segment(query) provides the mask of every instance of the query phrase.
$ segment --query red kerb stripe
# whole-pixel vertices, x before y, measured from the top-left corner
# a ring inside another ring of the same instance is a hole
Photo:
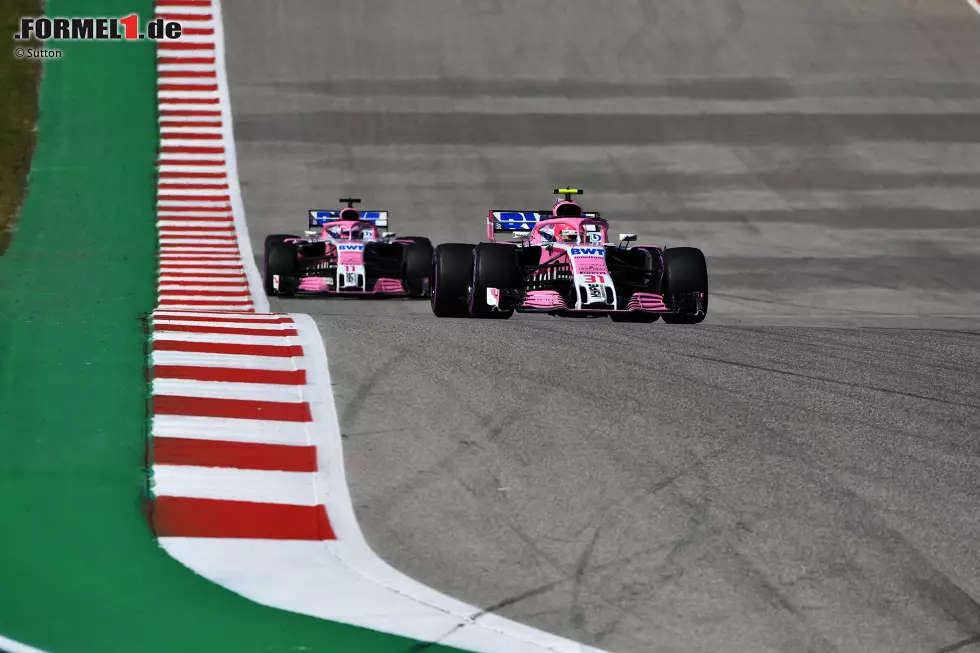
[[[174,70],[167,70],[165,71],[158,71],[158,77],[163,78],[215,78],[216,74],[214,70],[208,71]]]
[[[167,154],[216,154],[223,155],[225,152],[225,146],[200,146],[178,145],[164,145],[160,147],[160,153]]]
[[[157,437],[153,439],[153,464],[229,468],[291,472],[317,472],[316,450],[315,446],[296,446],[182,438]]]
[[[158,201],[221,201],[230,202],[230,195],[158,195]]]
[[[184,171],[158,171],[158,178],[170,178],[205,179],[222,179],[226,180],[227,176],[225,172]]]
[[[318,541],[336,539],[324,506],[305,506],[163,496],[154,501],[152,517],[154,534],[158,537],[205,537]]]
[[[230,215],[222,216],[216,216],[212,215],[206,216],[170,215],[165,214],[158,214],[158,221],[167,221],[204,222],[223,222],[232,223],[233,219]]]
[[[156,0],[155,6],[160,7],[174,6],[175,7],[187,6],[206,7],[211,5],[211,0]]]
[[[209,127],[222,128],[222,121],[202,121],[180,120],[169,120],[165,119],[160,121],[161,127],[178,128],[190,128]]]
[[[165,98],[159,99],[159,104],[214,104],[216,105],[220,103],[220,98],[189,98],[169,97]]]
[[[226,190],[230,189],[228,184],[219,182],[215,183],[194,182],[190,183],[186,182],[159,182],[157,186],[159,190]]]
[[[218,132],[204,133],[178,132],[165,130],[161,132],[161,139],[199,140],[219,140],[222,138],[222,134]]]
[[[205,226],[178,226],[162,225],[157,228],[162,236],[170,234],[197,233],[199,232],[214,231],[227,232],[232,235],[236,229],[234,225],[221,224],[213,226],[209,225]],[[211,235],[207,238],[213,238]]]
[[[170,91],[193,92],[212,92],[217,91],[217,84],[187,84],[161,83],[157,85],[159,91]]]
[[[161,166],[201,167],[225,167],[225,159],[207,160],[198,160],[178,158],[160,158],[157,163]],[[226,173],[219,173],[223,175]]]
[[[153,395],[153,410],[156,415],[171,415],[292,422],[312,422],[309,404],[305,403],[279,402],[255,400],[191,397],[167,395]]]
[[[221,291],[209,290],[205,291],[195,290],[164,290],[159,292],[160,299],[172,299],[178,297],[188,297],[221,298],[223,303],[233,304],[248,303],[245,299],[250,297],[250,293],[239,291]],[[233,301],[225,298],[238,298]],[[276,334],[264,334],[273,336]]]
[[[159,116],[214,116],[221,117],[221,111],[219,110],[199,109],[159,109]]]
[[[163,18],[164,20],[181,22],[184,21],[195,21],[212,20],[213,14],[178,13],[165,13],[157,13],[155,18]]]
[[[306,370],[274,370],[210,367],[155,365],[153,369],[154,378],[169,379],[178,379],[202,381],[291,385],[306,385]]]
[[[154,340],[152,344],[154,351],[174,351],[190,353],[204,353],[259,356],[277,358],[283,358],[302,357],[304,354],[301,345],[276,346],[268,345],[255,345],[232,343],[187,342],[163,340]]]
[[[223,206],[214,207],[202,206],[171,206],[165,207],[165,210],[169,212],[182,212],[223,213],[230,211],[231,207],[227,205]]]
[[[169,43],[162,41],[157,44],[157,49],[162,50],[214,50],[214,43],[182,43],[179,41],[172,41]]]
[[[212,65],[216,64],[216,59],[212,57],[173,57],[163,56],[157,58],[157,63],[161,65],[190,65],[194,64],[203,65]]]

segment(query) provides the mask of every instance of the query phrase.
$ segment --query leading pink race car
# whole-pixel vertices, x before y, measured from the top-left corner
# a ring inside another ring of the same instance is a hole
[[[608,222],[595,212],[584,212],[570,197],[582,194],[580,189],[554,189],[554,194],[566,196],[555,203],[551,211],[521,211],[489,210],[487,218],[488,242],[476,244],[443,243],[434,249],[432,311],[438,317],[510,318],[514,312],[537,312],[566,317],[608,317],[617,322],[654,322],[662,317],[665,323],[694,324],[704,321],[708,306],[708,282],[706,262],[700,248],[633,245],[637,234],[620,234],[617,244],[608,241]],[[511,234],[515,242],[495,242],[501,234]]]
[[[395,233],[380,230],[388,227],[388,211],[359,211],[352,206],[362,200],[355,198],[342,198],[348,207],[338,210],[309,210],[309,231],[303,236],[271,235],[266,238],[264,257],[264,282],[267,295],[366,295],[422,298],[430,295],[433,249],[430,240],[420,237],[394,239]]]

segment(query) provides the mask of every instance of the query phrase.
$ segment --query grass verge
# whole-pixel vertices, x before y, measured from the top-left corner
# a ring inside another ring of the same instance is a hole
[[[5,252],[13,235],[14,224],[24,196],[34,148],[38,110],[38,88],[42,67],[40,59],[18,58],[14,52],[15,48],[36,49],[40,43],[14,41],[22,16],[38,16],[43,13],[42,0],[1,0],[0,5],[0,63],[0,256]]]

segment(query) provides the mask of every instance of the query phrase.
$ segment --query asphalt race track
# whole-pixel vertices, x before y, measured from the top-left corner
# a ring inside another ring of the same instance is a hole
[[[224,7],[241,181],[254,247],[269,233],[302,233],[309,208],[331,208],[347,193],[392,213],[393,230],[442,242],[479,242],[487,208],[547,209],[559,184],[583,187],[583,204],[609,217],[613,233],[637,231],[644,242],[700,246],[707,255],[712,293],[708,321],[697,327],[517,316],[509,321],[436,320],[425,301],[273,300],[273,309],[314,314],[327,341],[356,511],[371,545],[395,567],[442,591],[529,624],[613,651],[980,653],[980,203],[980,17],[962,0],[652,0],[648,2],[456,0],[239,0]]]

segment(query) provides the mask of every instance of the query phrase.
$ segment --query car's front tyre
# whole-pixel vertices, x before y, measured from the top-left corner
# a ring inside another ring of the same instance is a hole
[[[297,281],[297,246],[291,243],[281,242],[271,242],[267,248],[265,257],[264,284],[266,294],[271,296],[276,294],[288,296],[292,295]],[[275,287],[274,280],[278,275],[278,291]]]
[[[447,243],[438,245],[434,250],[431,262],[433,287],[430,302],[433,314],[439,317],[451,317],[466,318],[470,317],[467,304],[468,287],[472,270],[474,246],[469,244]]]
[[[708,276],[705,258],[701,249],[687,247],[664,249],[665,276],[665,288],[664,297],[682,308],[685,312],[663,316],[664,322],[670,324],[697,324],[705,319],[708,308]],[[696,304],[693,296],[700,293],[702,310],[699,315],[692,312]]]
[[[481,243],[476,246],[473,255],[472,290],[469,299],[469,312],[472,317],[486,319],[508,319],[514,314],[514,307],[502,309],[489,305],[487,301],[489,289],[496,289],[498,293],[498,302],[502,300],[499,291],[520,289],[523,285],[517,254],[514,246],[497,243]]]

